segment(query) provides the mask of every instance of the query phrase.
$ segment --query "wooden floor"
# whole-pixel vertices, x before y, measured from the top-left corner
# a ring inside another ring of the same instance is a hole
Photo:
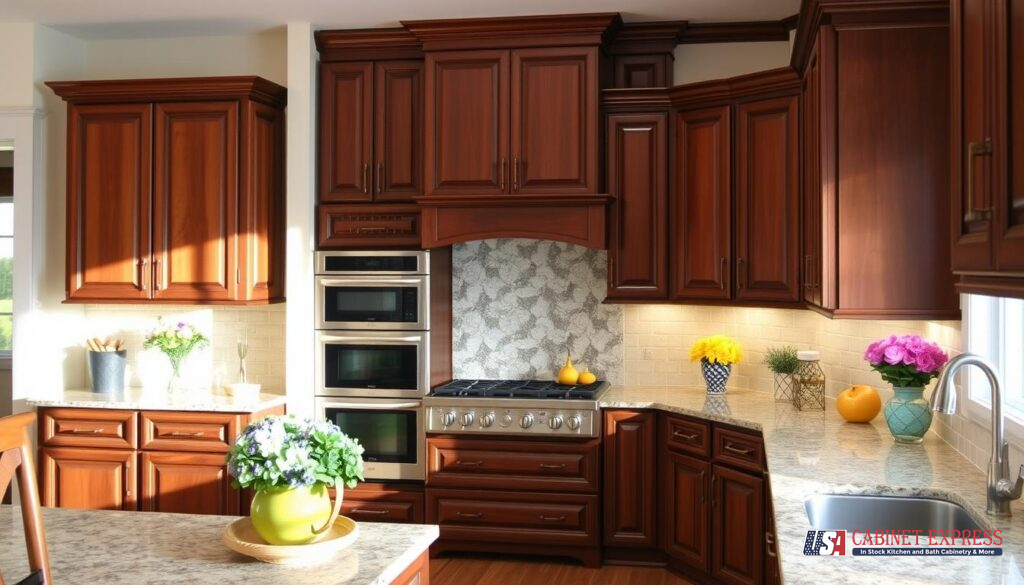
[[[548,558],[481,556],[449,553],[442,556],[430,559],[430,585],[662,585],[691,585],[687,581],[661,568],[618,566],[607,565],[599,569],[586,568],[573,561]]]

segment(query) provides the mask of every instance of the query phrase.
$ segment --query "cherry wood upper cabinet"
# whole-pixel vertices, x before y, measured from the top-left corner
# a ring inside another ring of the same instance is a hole
[[[1006,296],[1024,297],[1024,175],[1024,73],[1019,65],[1024,58],[1024,4],[1018,1],[954,0],[951,4],[953,93],[952,180],[952,268],[959,276],[958,288],[962,292]]]
[[[511,52],[511,117],[512,187],[516,193],[597,193],[598,153],[597,105],[598,83],[598,47],[573,48],[518,49]]]
[[[320,66],[320,197],[321,201],[369,201],[373,199],[371,174],[374,120],[373,105],[373,63],[367,62],[351,63],[325,63]]]
[[[152,121],[152,106],[148,104],[116,104],[112,105],[71,105],[68,114],[67,285],[68,298],[82,301],[115,298],[144,300],[149,298],[151,242],[150,233]],[[99,229],[99,226],[116,226],[120,229]]]
[[[681,112],[675,115],[675,178],[672,211],[673,297],[680,299],[729,299],[731,294],[731,168],[731,139],[730,106],[724,106]]]
[[[823,272],[822,262],[824,213],[820,169],[817,158],[820,151],[820,97],[821,85],[817,43],[815,43],[808,61],[801,89],[802,182],[803,195],[802,202],[802,227],[803,259],[801,266],[802,272],[802,299],[810,305],[823,308],[823,296],[821,276]]]
[[[603,543],[605,547],[656,548],[657,542],[658,510],[656,472],[657,450],[657,413],[648,411],[606,410],[604,414],[604,487],[603,491],[604,511],[604,536]]]
[[[607,119],[607,171],[609,192],[614,197],[610,228],[609,275],[608,298],[664,298],[667,293],[667,246],[666,241],[667,219],[667,151],[668,113],[639,114],[625,113],[609,115]]]
[[[68,147],[67,302],[142,302],[251,304],[281,301],[284,297],[284,88],[257,77],[228,77],[113,81],[52,82],[47,84],[69,103]]]
[[[378,201],[410,201],[412,197],[422,194],[423,138],[423,61],[381,61],[374,64],[375,97],[374,102],[374,199]]]
[[[236,263],[234,235],[237,231],[238,102],[158,103],[155,110],[153,225],[153,298],[164,300],[228,300],[234,296]]]
[[[424,155],[425,165],[425,195],[475,194],[506,194],[510,188],[509,123],[509,50],[475,51],[428,53],[426,59],[425,133],[427,140]]]
[[[738,104],[736,111],[737,125],[736,140],[736,299],[752,301],[799,301],[799,261],[800,239],[798,166],[799,158],[797,95]]]

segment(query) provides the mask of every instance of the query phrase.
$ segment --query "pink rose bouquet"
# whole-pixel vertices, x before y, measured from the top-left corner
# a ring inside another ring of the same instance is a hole
[[[879,372],[885,381],[897,387],[923,387],[936,377],[948,360],[948,356],[937,344],[927,341],[916,335],[893,336],[870,343],[863,357],[871,364],[873,369]]]

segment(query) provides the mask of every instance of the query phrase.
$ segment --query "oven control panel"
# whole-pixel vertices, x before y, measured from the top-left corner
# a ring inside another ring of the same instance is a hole
[[[427,410],[426,432],[438,434],[476,434],[595,437],[600,433],[598,411],[578,409],[559,409],[552,404],[553,408],[531,408],[507,407],[503,408],[444,406],[430,406]]]

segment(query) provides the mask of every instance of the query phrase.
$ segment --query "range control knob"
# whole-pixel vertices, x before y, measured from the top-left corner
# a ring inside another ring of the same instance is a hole
[[[462,414],[461,419],[462,426],[467,427],[472,425],[475,419],[475,414],[471,411]]]
[[[548,426],[553,430],[557,430],[562,427],[563,419],[561,415],[553,415],[548,420]]]
[[[531,427],[534,421],[534,416],[530,413],[526,413],[521,417],[520,421],[520,425],[523,429],[527,429]]]
[[[495,415],[493,412],[489,412],[485,414],[480,418],[480,427],[490,427],[495,421]]]
[[[576,431],[580,429],[582,423],[581,419],[579,415],[572,415],[567,419],[566,423],[570,430]]]
[[[504,414],[501,421],[501,425],[502,427],[506,427],[510,426],[513,422],[513,418],[510,414],[506,413],[507,414]]]
[[[454,411],[450,411],[443,414],[441,420],[444,427],[450,426],[454,423],[456,419],[456,415]]]

